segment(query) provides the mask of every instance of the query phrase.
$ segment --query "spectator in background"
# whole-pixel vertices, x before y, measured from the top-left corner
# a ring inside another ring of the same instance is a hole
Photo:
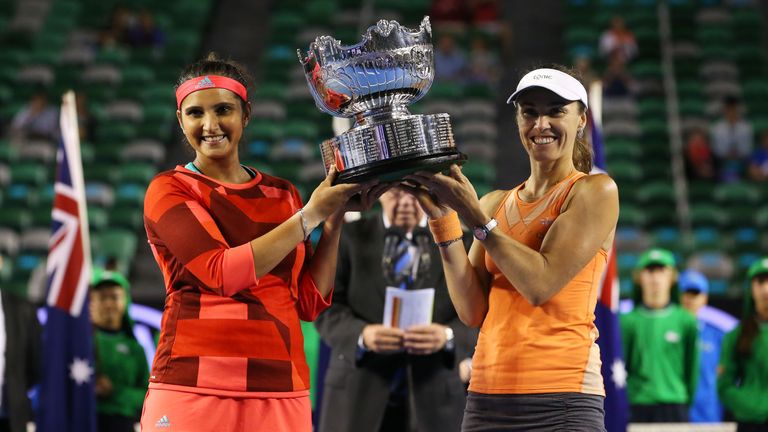
[[[698,330],[695,318],[677,304],[678,293],[674,286],[677,281],[676,261],[672,253],[664,249],[650,249],[640,256],[635,270],[633,296],[635,307],[632,311],[620,317],[623,350],[627,374],[627,393],[630,405],[630,421],[636,423],[661,422],[688,422],[689,407],[692,402],[698,377]]]
[[[750,267],[747,272],[748,284],[747,290],[744,294],[744,306],[742,319],[738,327],[724,337],[720,361],[717,385],[720,399],[727,410],[731,412],[738,424],[737,432],[765,432],[768,428],[768,256],[761,258]]]
[[[4,320],[4,329],[6,340],[4,353],[0,354],[5,356],[5,365],[3,386],[0,390],[2,397],[2,404],[0,408],[0,432],[26,432],[28,423],[33,421],[33,410],[29,395],[31,390],[39,384],[41,378],[42,356],[42,329],[37,317],[37,310],[42,301],[39,290],[29,285],[26,289],[12,289],[12,286],[3,286],[1,291]]]
[[[486,39],[482,36],[475,36],[472,40],[469,58],[468,77],[468,83],[486,84],[490,86],[496,86],[498,80],[499,60],[496,54],[489,49]]]
[[[110,17],[110,21],[108,27],[102,29],[99,36],[99,48],[102,50],[110,50],[126,44],[126,39],[129,28],[134,25],[135,17],[125,6],[117,4],[113,9]]]
[[[461,48],[457,44],[456,39],[451,33],[444,33],[439,36],[434,54],[436,79],[439,81],[448,81],[461,82],[465,77],[467,65],[467,59]]]
[[[128,313],[131,304],[130,287],[126,278],[120,273],[96,268],[93,273],[89,308],[94,327],[94,345],[96,364],[95,392],[97,397],[97,423],[99,432],[134,432],[134,425],[138,421],[148,383],[149,373],[145,352],[133,334],[133,322]]]
[[[687,175],[690,179],[711,180],[715,178],[715,169],[713,157],[709,142],[709,136],[705,130],[698,128],[694,128],[689,133],[685,148],[686,166]]]
[[[717,369],[724,331],[706,319],[700,312],[708,303],[709,284],[707,278],[701,273],[695,270],[687,270],[680,275],[678,284],[681,294],[681,305],[692,314],[697,317],[699,333],[699,352],[700,360],[699,375],[696,390],[689,414],[690,421],[696,423],[717,423],[723,421],[723,408],[718,399],[716,382],[717,376]]]
[[[760,144],[751,155],[749,162],[748,174],[750,179],[754,181],[763,182],[768,180],[768,130],[764,130],[760,136]]]
[[[740,99],[735,96],[726,96],[723,101],[723,117],[712,126],[711,133],[712,150],[716,159],[716,164],[718,171],[718,176],[721,181],[736,181],[742,178],[746,169],[747,163],[753,149],[753,131],[751,123],[742,118],[742,105]]]
[[[638,48],[634,33],[627,28],[623,17],[616,15],[611,20],[610,27],[601,34],[599,42],[599,51],[602,56],[608,58],[615,56],[624,63],[627,63],[636,56],[638,52]]]
[[[440,24],[441,28],[449,27],[464,28],[468,15],[467,5],[465,0],[442,0],[432,2],[429,15],[431,20],[436,24]]]
[[[495,33],[499,31],[499,21],[498,17],[499,13],[499,0],[468,0],[468,5],[471,23],[474,27],[483,29],[488,32]],[[439,3],[442,1],[437,1],[433,3]]]
[[[574,67],[582,77],[581,79],[582,83],[588,91],[592,83],[599,80],[599,76],[595,72],[592,67],[591,60],[589,56],[585,55],[580,55],[574,59]]]
[[[603,76],[603,93],[605,97],[622,97],[631,96],[635,91],[635,83],[633,78],[627,69],[625,62],[618,53],[614,53],[608,58],[608,63]]]
[[[76,92],[76,105],[78,121],[78,131],[81,142],[87,141],[93,138],[96,127],[96,119],[92,114],[89,108],[87,94],[82,90]]]
[[[134,48],[141,47],[158,48],[162,48],[166,41],[166,36],[164,31],[156,25],[154,16],[148,9],[142,9],[137,18],[127,29],[125,39],[128,45]]]
[[[459,363],[468,356],[476,341],[476,331],[468,329],[458,318],[447,291],[438,249],[425,226],[427,221],[415,197],[397,188],[388,190],[380,199],[382,212],[346,225],[341,239],[334,301],[330,308],[319,315],[316,324],[319,333],[332,350],[329,368],[325,379],[323,411],[320,415],[319,428],[320,432],[353,432],[362,430],[395,432],[411,430],[440,432],[459,431],[465,402],[464,388],[459,373]],[[435,292],[432,324],[406,329],[382,326],[385,293],[388,286],[409,289],[433,288]]]
[[[44,91],[38,91],[32,95],[25,107],[14,116],[11,125],[10,135],[12,140],[17,141],[22,141],[32,139],[43,139],[53,141],[57,141],[60,135],[59,126],[59,115],[58,108],[50,104],[48,94]]]

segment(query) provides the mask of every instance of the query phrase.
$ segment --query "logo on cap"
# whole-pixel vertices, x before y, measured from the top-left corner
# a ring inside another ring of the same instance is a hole
[[[215,85],[210,79],[208,76],[206,76],[200,80],[195,86],[195,89],[207,88],[211,87],[215,87]]]
[[[545,79],[552,79],[552,77],[551,75],[543,74],[536,74],[532,76],[532,79],[536,80]]]

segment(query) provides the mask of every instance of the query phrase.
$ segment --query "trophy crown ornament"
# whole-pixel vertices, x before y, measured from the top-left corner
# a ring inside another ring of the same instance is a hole
[[[410,29],[393,20],[381,20],[367,29],[359,42],[353,45],[343,45],[341,41],[326,35],[317,37],[306,52],[297,51],[311,93],[319,110],[337,117],[355,117],[356,125],[348,131],[321,144],[321,154],[327,172],[334,163],[339,171],[338,182],[360,182],[375,178],[386,181],[394,181],[411,172],[422,170],[440,171],[452,163],[462,163],[467,158],[456,150],[448,114],[411,115],[406,106],[424,97],[432,85],[435,76],[431,26],[428,16],[424,18],[417,29]]]
[[[419,100],[427,93],[434,79],[434,59],[430,19],[425,16],[418,29],[409,29],[392,20],[381,20],[375,25],[368,28],[361,41],[353,45],[342,45],[341,41],[329,36],[318,36],[305,54],[297,50],[311,92],[318,107],[326,113],[340,117],[351,117],[364,112],[393,105],[401,107]]]

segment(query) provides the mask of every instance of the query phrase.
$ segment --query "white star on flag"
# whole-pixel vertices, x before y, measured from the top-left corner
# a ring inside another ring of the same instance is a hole
[[[618,388],[623,388],[626,386],[626,382],[627,374],[624,363],[621,359],[615,359],[611,367],[612,374],[612,378],[614,385]]]
[[[75,357],[72,362],[69,366],[70,374],[70,378],[75,381],[78,385],[82,385],[89,382],[94,371],[94,370],[90,365],[87,359]]]

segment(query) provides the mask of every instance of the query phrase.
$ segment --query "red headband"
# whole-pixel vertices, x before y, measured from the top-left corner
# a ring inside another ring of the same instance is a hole
[[[215,75],[206,75],[189,79],[180,85],[176,91],[177,109],[180,109],[181,102],[191,93],[200,90],[211,88],[221,88],[229,90],[239,96],[242,100],[247,102],[247,90],[241,83],[233,79],[227,77]]]

